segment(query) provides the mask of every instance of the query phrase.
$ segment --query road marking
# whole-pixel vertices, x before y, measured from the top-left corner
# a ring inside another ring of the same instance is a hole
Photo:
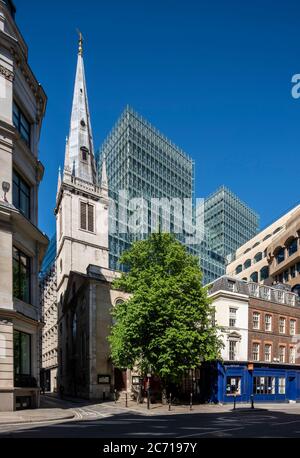
[[[209,432],[209,431],[201,433],[194,434],[181,436],[178,436],[178,439],[181,439],[190,437],[201,436],[211,434],[213,434],[225,432],[225,433],[229,431],[235,431],[245,429],[242,427],[239,427],[235,428],[231,428],[220,430],[214,430]]]

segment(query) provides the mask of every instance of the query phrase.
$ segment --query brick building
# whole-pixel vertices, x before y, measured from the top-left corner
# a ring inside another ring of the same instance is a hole
[[[255,401],[295,401],[300,399],[300,361],[299,344],[300,322],[300,303],[297,295],[281,287],[271,287],[255,283],[249,283],[229,277],[222,277],[210,285],[210,293],[215,309],[216,323],[220,328],[224,344],[222,352],[222,362],[217,363],[217,368],[209,369],[213,378],[212,389],[208,396],[210,400],[221,402],[233,402],[234,394],[239,402],[249,402],[252,395]]]

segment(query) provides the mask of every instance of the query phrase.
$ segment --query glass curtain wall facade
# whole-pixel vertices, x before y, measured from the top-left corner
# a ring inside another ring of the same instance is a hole
[[[114,209],[110,208],[110,233],[109,238],[110,260],[110,269],[122,269],[119,263],[119,257],[135,240],[147,237],[155,220],[161,229],[175,233],[177,238],[186,245],[191,253],[197,256],[199,254],[197,245],[189,243],[187,235],[193,233],[194,215],[194,164],[193,160],[132,109],[127,107],[100,150],[98,164],[99,181],[101,182],[102,160],[105,156],[109,189],[109,194],[115,205]],[[127,200],[120,197],[120,191],[125,191],[127,199],[144,198],[145,206],[140,222],[140,232],[134,231],[136,222],[131,220]],[[170,199],[190,199],[190,206],[184,209],[184,227],[182,231],[181,215],[176,210],[175,202]],[[151,198],[161,199],[166,197],[170,202],[170,208],[162,210],[159,204],[150,203]]]
[[[204,209],[205,207],[204,218],[206,230],[210,240],[210,245],[213,251],[225,259],[226,259],[240,247],[258,233],[259,225],[259,217],[257,213],[250,208],[226,187],[222,186],[205,200]]]

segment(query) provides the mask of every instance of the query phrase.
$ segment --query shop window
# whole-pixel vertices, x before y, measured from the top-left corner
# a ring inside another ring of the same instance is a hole
[[[23,384],[23,379],[29,377],[31,374],[31,336],[28,334],[14,330],[14,367],[15,383],[19,386]]]
[[[286,381],[285,377],[280,377],[278,380],[278,394],[284,395],[285,393],[286,395]]]
[[[268,395],[275,394],[275,377],[254,377],[253,380],[253,394],[258,395]]]
[[[227,377],[226,382],[226,394],[229,395],[241,395],[241,377]]]

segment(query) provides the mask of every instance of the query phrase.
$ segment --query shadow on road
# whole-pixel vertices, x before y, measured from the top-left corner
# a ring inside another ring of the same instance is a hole
[[[8,437],[19,438],[66,438],[70,437],[87,438],[146,438],[156,439],[163,438],[167,439],[178,438],[190,439],[195,438],[272,438],[280,437],[284,438],[300,437],[300,406],[295,413],[262,409],[256,409],[252,411],[237,411],[233,412],[167,415],[146,416],[130,414],[113,414],[109,417],[95,420],[69,421],[62,424],[32,426],[24,425],[13,431],[0,432],[0,438]]]

